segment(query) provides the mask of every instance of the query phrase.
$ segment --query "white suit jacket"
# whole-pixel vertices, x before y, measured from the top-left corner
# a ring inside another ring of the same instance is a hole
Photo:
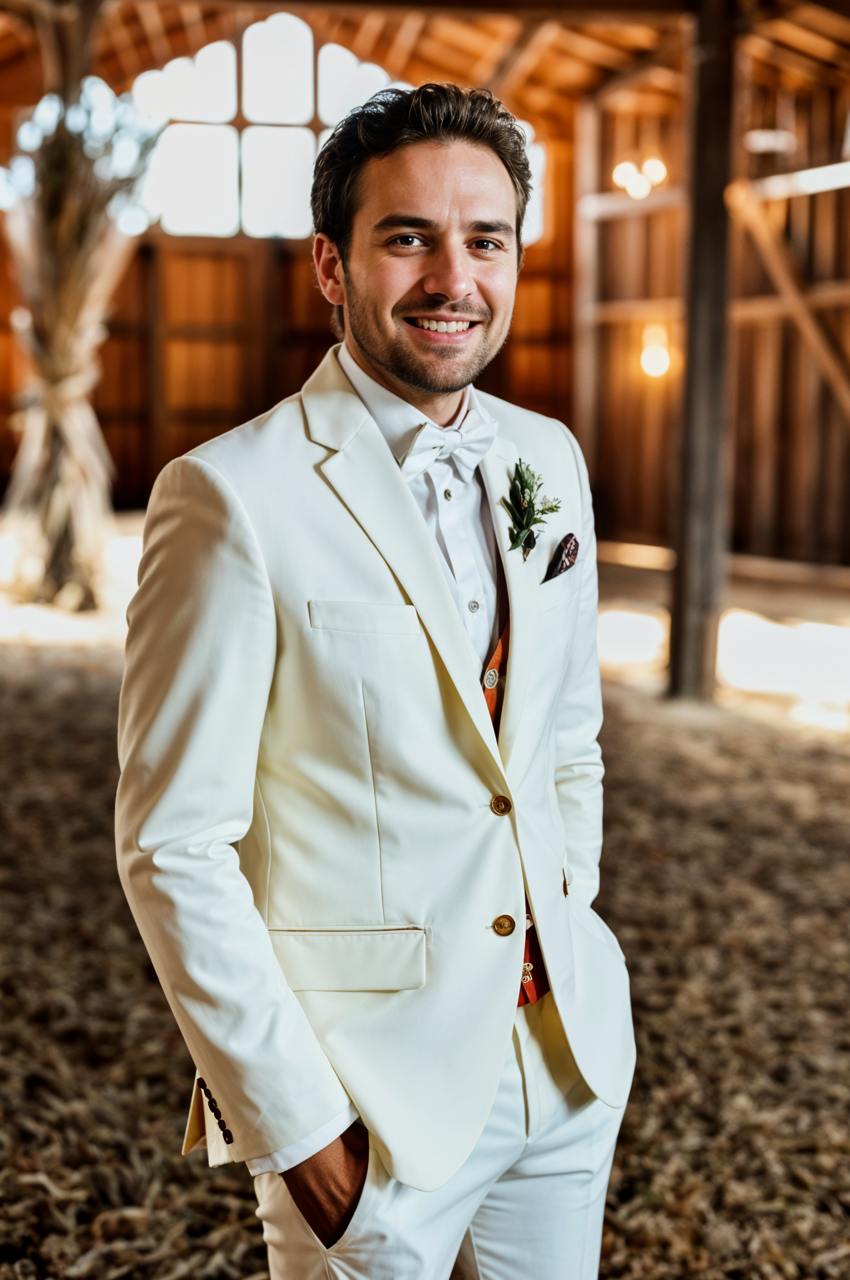
[[[593,1091],[612,1107],[627,1100],[635,1062],[628,973],[618,941],[591,905],[598,891],[602,825],[601,697],[597,651],[597,577],[593,515],[586,467],[575,438],[564,425],[485,394],[500,431],[480,464],[506,577],[511,623],[508,670],[498,741],[484,697],[481,668],[450,594],[431,537],[386,441],[339,366],[333,347],[299,394],[166,464],[155,481],[146,516],[137,590],[129,605],[124,677],[119,700],[116,843],[120,883],[196,1069],[182,1152],[206,1142],[210,1165],[261,1156],[310,1134],[353,1099],[391,1175],[425,1191],[443,1184],[471,1153],[493,1102],[516,1011],[527,887],[552,991],[579,1068]],[[561,499],[528,559],[509,547],[509,517],[502,505],[519,456],[543,476],[543,494]],[[576,564],[548,583],[540,583],[557,542],[570,531],[580,540]],[[508,936],[492,927],[505,914],[517,922]],[[221,1116],[200,1091],[201,1076]]]

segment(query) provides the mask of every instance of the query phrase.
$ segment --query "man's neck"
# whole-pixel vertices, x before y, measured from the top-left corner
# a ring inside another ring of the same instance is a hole
[[[458,415],[464,399],[464,390],[441,393],[429,393],[399,380],[393,379],[382,370],[374,366],[352,340],[350,335],[346,335],[345,346],[352,358],[365,373],[383,387],[423,412],[428,419],[437,425],[446,427],[451,425]]]

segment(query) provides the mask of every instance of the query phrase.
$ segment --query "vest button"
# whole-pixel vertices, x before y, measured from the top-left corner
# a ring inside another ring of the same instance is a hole
[[[489,689],[494,688],[498,682],[499,676],[498,670],[495,668],[489,668],[484,675],[484,685]]]
[[[503,914],[496,917],[492,923],[492,927],[499,936],[508,936],[514,932],[516,925],[514,918],[507,914]]]
[[[503,795],[494,795],[490,802],[490,807],[493,813],[499,816],[503,816],[509,813],[512,808],[512,803],[508,797]]]

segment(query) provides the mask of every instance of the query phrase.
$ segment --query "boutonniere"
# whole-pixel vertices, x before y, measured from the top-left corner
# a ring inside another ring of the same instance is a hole
[[[522,548],[524,561],[536,544],[536,537],[533,526],[544,523],[544,517],[560,509],[560,499],[550,499],[544,496],[538,499],[538,494],[543,482],[542,477],[520,459],[516,464],[508,495],[500,500],[511,517],[512,524],[509,530],[511,539],[510,549]]]

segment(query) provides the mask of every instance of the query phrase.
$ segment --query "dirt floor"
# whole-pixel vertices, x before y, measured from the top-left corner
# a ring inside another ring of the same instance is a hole
[[[606,834],[600,909],[615,928],[628,956],[639,1045],[638,1068],[610,1186],[601,1277],[652,1280],[676,1277],[842,1279],[850,1276],[850,1031],[847,1017],[850,962],[848,828],[850,749],[846,741],[663,699],[610,683],[606,687]],[[117,770],[114,729],[121,659],[114,647],[50,649],[0,646],[0,1176],[0,1280],[70,1277],[217,1280],[259,1280],[267,1274],[251,1179],[243,1165],[209,1170],[202,1155],[178,1155],[193,1069],[130,917],[115,872],[112,822]]]

